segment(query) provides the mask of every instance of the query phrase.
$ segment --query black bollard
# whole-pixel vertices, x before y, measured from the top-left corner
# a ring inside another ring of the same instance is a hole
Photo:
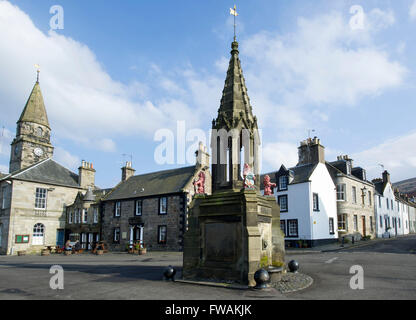
[[[176,274],[176,270],[171,266],[168,266],[165,270],[163,275],[164,275],[165,280],[170,280],[175,281],[174,279]]]
[[[299,263],[297,261],[293,260],[288,263],[289,272],[290,271],[292,273],[298,273],[299,267]]]
[[[254,276],[254,279],[256,283],[255,289],[264,289],[268,288],[267,284],[268,284],[270,280],[270,276],[268,272],[264,269],[261,269],[257,271]]]

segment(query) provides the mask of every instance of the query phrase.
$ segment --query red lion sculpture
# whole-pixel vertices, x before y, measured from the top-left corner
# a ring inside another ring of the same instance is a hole
[[[277,185],[275,183],[271,183],[270,180],[271,180],[269,175],[266,175],[264,178],[264,195],[266,196],[270,196],[274,194],[273,187],[274,189]]]
[[[205,173],[201,171],[198,176],[199,178],[196,182],[194,179],[193,185],[195,186],[195,190],[196,194],[205,194]]]

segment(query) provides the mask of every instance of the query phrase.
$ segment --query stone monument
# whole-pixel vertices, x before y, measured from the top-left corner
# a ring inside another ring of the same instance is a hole
[[[261,195],[260,190],[259,155],[260,138],[256,118],[253,114],[239,59],[238,44],[235,40],[232,44],[231,57],[217,119],[213,120],[211,137],[212,161],[212,195],[196,194],[189,207],[188,228],[184,237],[183,276],[184,280],[205,280],[234,282],[251,286],[255,286],[254,275],[258,268],[284,264],[284,237],[280,227],[280,210],[275,197]]]

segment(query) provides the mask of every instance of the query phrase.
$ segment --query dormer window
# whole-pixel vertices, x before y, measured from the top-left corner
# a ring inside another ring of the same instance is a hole
[[[279,177],[279,191],[287,190],[288,188],[288,176],[283,176]]]

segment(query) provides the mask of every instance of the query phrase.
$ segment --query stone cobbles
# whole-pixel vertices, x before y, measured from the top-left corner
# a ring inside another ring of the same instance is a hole
[[[302,290],[308,288],[313,283],[313,279],[309,276],[301,273],[284,273],[280,282],[272,283],[271,286],[273,287],[281,293],[285,294],[286,293],[290,293]]]

